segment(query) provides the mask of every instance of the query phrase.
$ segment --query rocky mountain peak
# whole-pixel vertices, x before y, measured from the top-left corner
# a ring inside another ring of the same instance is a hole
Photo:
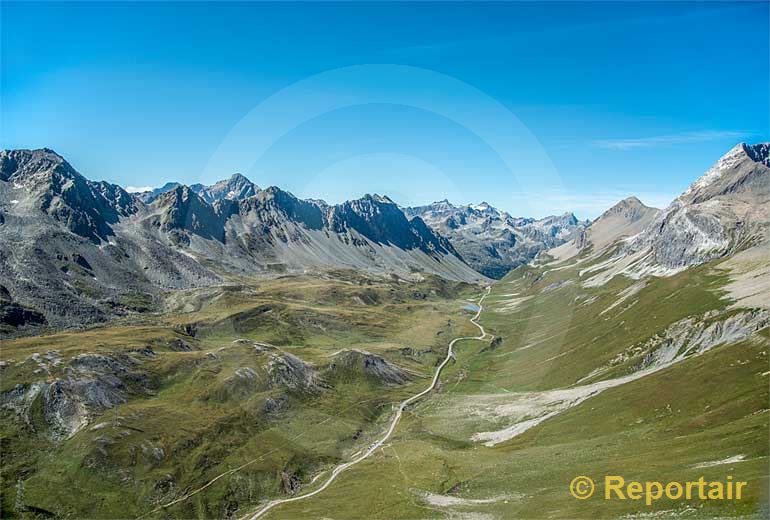
[[[644,206],[644,204],[635,196],[631,196],[621,200],[618,204],[618,205],[623,204],[629,206]]]
[[[368,194],[359,199],[345,202],[331,208],[329,219],[332,229],[338,233],[348,233],[353,231],[378,244],[389,244],[407,250],[416,248],[428,252],[455,253],[448,241],[433,233],[420,218],[414,218],[410,221],[399,207],[388,197]]]
[[[638,235],[648,227],[660,210],[646,206],[635,195],[621,200],[585,227],[579,227],[572,239],[548,251],[549,255],[560,260],[565,260],[578,254],[590,246],[592,247],[592,255],[601,255],[611,247],[617,245],[619,241]],[[569,215],[573,216],[567,213],[566,218],[571,220]]]
[[[167,186],[171,185],[168,190],[160,194],[153,200],[152,204],[156,206],[164,206],[180,204],[189,199],[192,192],[188,186],[177,183],[168,183]]]
[[[203,200],[210,204],[220,200],[242,200],[253,196],[259,191],[259,187],[254,184],[247,178],[239,173],[235,173],[230,178],[218,181],[212,185],[208,186],[201,184],[195,184],[191,185],[191,189],[200,195]]]
[[[371,216],[381,214],[388,214],[403,213],[392,200],[385,196],[367,194],[360,198],[338,205],[341,207],[347,207],[358,214],[364,216]]]
[[[242,213],[258,215],[261,221],[270,222],[274,225],[280,225],[282,220],[301,223],[309,229],[322,229],[324,222],[324,214],[320,205],[297,198],[291,193],[275,186],[271,186],[263,190],[258,191],[255,197],[245,199],[239,202]]]
[[[171,181],[173,182],[168,182],[161,186],[148,191],[134,193],[134,196],[146,204],[152,203],[155,199],[161,195],[170,191],[181,185],[180,183]]]
[[[542,219],[538,221],[541,225],[546,226],[573,226],[578,225],[579,221],[575,215],[571,212],[566,212],[560,215],[549,216]]]
[[[233,174],[232,174],[230,178],[229,177],[228,182],[233,183],[251,183],[251,181],[246,177],[242,174],[238,172],[237,172]]]
[[[491,205],[485,201],[479,204],[454,206],[447,199],[424,206],[404,208],[404,213],[414,220],[419,217],[435,232],[447,237],[453,246],[467,263],[486,276],[500,278],[513,268],[530,260],[541,250],[553,247],[571,239],[574,234],[586,224],[578,221],[572,213],[535,220],[531,218],[515,218]]]
[[[753,161],[758,162],[770,167],[770,143],[760,143],[752,145],[744,143],[740,143],[744,151]]]
[[[158,196],[152,203],[152,207],[157,208],[160,212],[159,227],[164,232],[171,233],[175,241],[188,240],[183,235],[185,231],[207,238],[223,241],[224,237],[223,225],[219,216],[214,209],[189,187],[185,185],[176,185],[174,188]]]
[[[260,190],[259,195],[257,200],[264,202],[271,201],[280,207],[288,207],[302,201],[290,192],[282,189],[276,186],[270,186],[264,190]]]
[[[499,210],[485,201],[478,204],[474,204],[466,206],[466,212],[469,214],[474,214],[488,218],[496,219],[499,218],[504,218],[508,214]]]
[[[0,151],[0,180],[6,181],[27,179],[39,173],[49,174],[55,170],[68,177],[73,177],[79,175],[61,156],[51,149],[47,148],[37,149],[4,150]]]
[[[361,200],[365,199],[381,204],[395,204],[390,198],[384,195],[380,195],[375,193],[376,194],[366,194]]]
[[[770,225],[770,168],[767,164],[768,143],[749,145],[741,142],[724,155],[700,178],[666,208],[631,246],[633,250],[650,249],[657,264],[670,269],[679,269],[705,262],[731,253],[742,247],[767,238]]]
[[[597,220],[613,215],[622,215],[631,220],[643,214],[649,210],[655,208],[651,208],[642,203],[637,197],[631,196],[620,201],[601,215]]]
[[[752,145],[744,143],[739,143],[721,157],[697,180],[681,195],[679,199],[686,200],[693,197],[703,198],[702,194],[708,190],[711,185],[727,183],[740,170],[746,170],[738,167],[745,162],[750,169],[754,163],[766,167],[770,166],[770,158],[768,158],[768,149],[770,149],[770,143],[760,143]],[[727,171],[727,176],[723,178]]]
[[[404,213],[410,218],[411,218],[417,215],[424,215],[428,213],[435,215],[448,214],[457,210],[459,208],[452,204],[448,199],[439,200],[426,205],[417,207],[405,207],[401,208]]]
[[[64,158],[49,148],[32,150],[0,150],[0,180],[9,182],[9,196],[16,201],[12,212],[20,216],[29,216],[31,212],[42,211],[55,220],[63,224],[72,232],[91,241],[98,242],[113,234],[112,225],[122,217],[135,213],[137,209],[133,198],[119,186],[102,181],[90,181],[77,172]]]

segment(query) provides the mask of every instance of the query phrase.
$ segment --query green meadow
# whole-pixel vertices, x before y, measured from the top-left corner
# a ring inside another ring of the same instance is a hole
[[[728,277],[709,264],[645,283],[619,276],[597,287],[586,287],[587,267],[597,259],[574,264],[521,267],[493,285],[480,320],[495,341],[463,340],[456,345],[456,359],[446,367],[438,390],[407,410],[388,444],[346,472],[318,496],[273,508],[264,518],[546,518],[765,517],[768,509],[768,328],[737,342],[720,344],[637,379],[604,388],[571,404],[583,386],[610,382],[640,370],[640,356],[624,354],[689,316],[713,321],[736,313],[722,288]],[[465,305],[481,296],[482,288],[430,278],[416,284],[395,278],[374,279],[342,271],[322,277],[286,277],[268,281],[238,280],[228,287],[169,294],[166,311],[110,326],[7,341],[2,348],[4,393],[42,377],[28,357],[55,350],[64,362],[43,376],[49,380],[65,376],[66,360],[85,352],[134,354],[149,345],[156,356],[140,361],[148,389],[100,415],[69,439],[56,441],[47,434],[39,397],[30,407],[27,422],[5,408],[2,425],[3,517],[242,518],[267,500],[310,491],[320,485],[333,467],[352,458],[382,435],[397,403],[426,387],[451,338],[477,334]],[[603,479],[606,474],[642,481],[724,480],[728,475],[748,483],[741,501],[604,500]],[[406,385],[388,385],[358,371],[328,376],[336,355],[351,348],[378,355],[410,376]],[[270,383],[270,360],[285,353],[295,355],[319,374],[319,389],[290,388]],[[557,397],[561,404],[551,416],[515,435],[483,443],[476,434],[503,430],[544,413],[537,403]],[[594,497],[579,501],[569,494],[570,481],[581,474],[596,480]],[[256,375],[247,382],[238,377],[246,367]],[[286,490],[287,478],[300,483],[299,491]],[[185,352],[174,348],[180,341],[191,348]]]

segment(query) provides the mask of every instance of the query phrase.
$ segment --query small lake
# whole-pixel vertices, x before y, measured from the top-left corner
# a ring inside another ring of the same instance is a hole
[[[468,304],[462,307],[464,308],[462,309],[474,312],[478,312],[480,308],[478,305],[472,304]]]

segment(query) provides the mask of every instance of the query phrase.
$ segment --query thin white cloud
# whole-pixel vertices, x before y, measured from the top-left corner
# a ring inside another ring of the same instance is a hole
[[[722,139],[736,139],[750,135],[745,132],[735,131],[726,131],[704,130],[705,131],[682,132],[684,133],[654,136],[639,138],[628,138],[597,140],[593,142],[594,145],[603,148],[619,150],[676,145],[704,142]]]
[[[155,186],[126,186],[125,189],[128,193],[139,193],[149,191],[155,189]]]

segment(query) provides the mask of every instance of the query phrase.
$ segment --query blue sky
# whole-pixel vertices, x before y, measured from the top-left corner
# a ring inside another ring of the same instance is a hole
[[[301,196],[336,202],[371,192],[386,193],[399,203],[413,205],[446,198],[459,203],[487,201],[516,215],[538,216],[572,210],[580,217],[594,217],[620,198],[634,194],[651,205],[665,205],[735,143],[769,140],[768,3],[480,3],[223,4],[201,3],[1,3],[2,148],[52,147],[89,178],[104,179],[126,186],[157,186],[167,181],[210,182],[239,170],[261,186],[278,185]]]

